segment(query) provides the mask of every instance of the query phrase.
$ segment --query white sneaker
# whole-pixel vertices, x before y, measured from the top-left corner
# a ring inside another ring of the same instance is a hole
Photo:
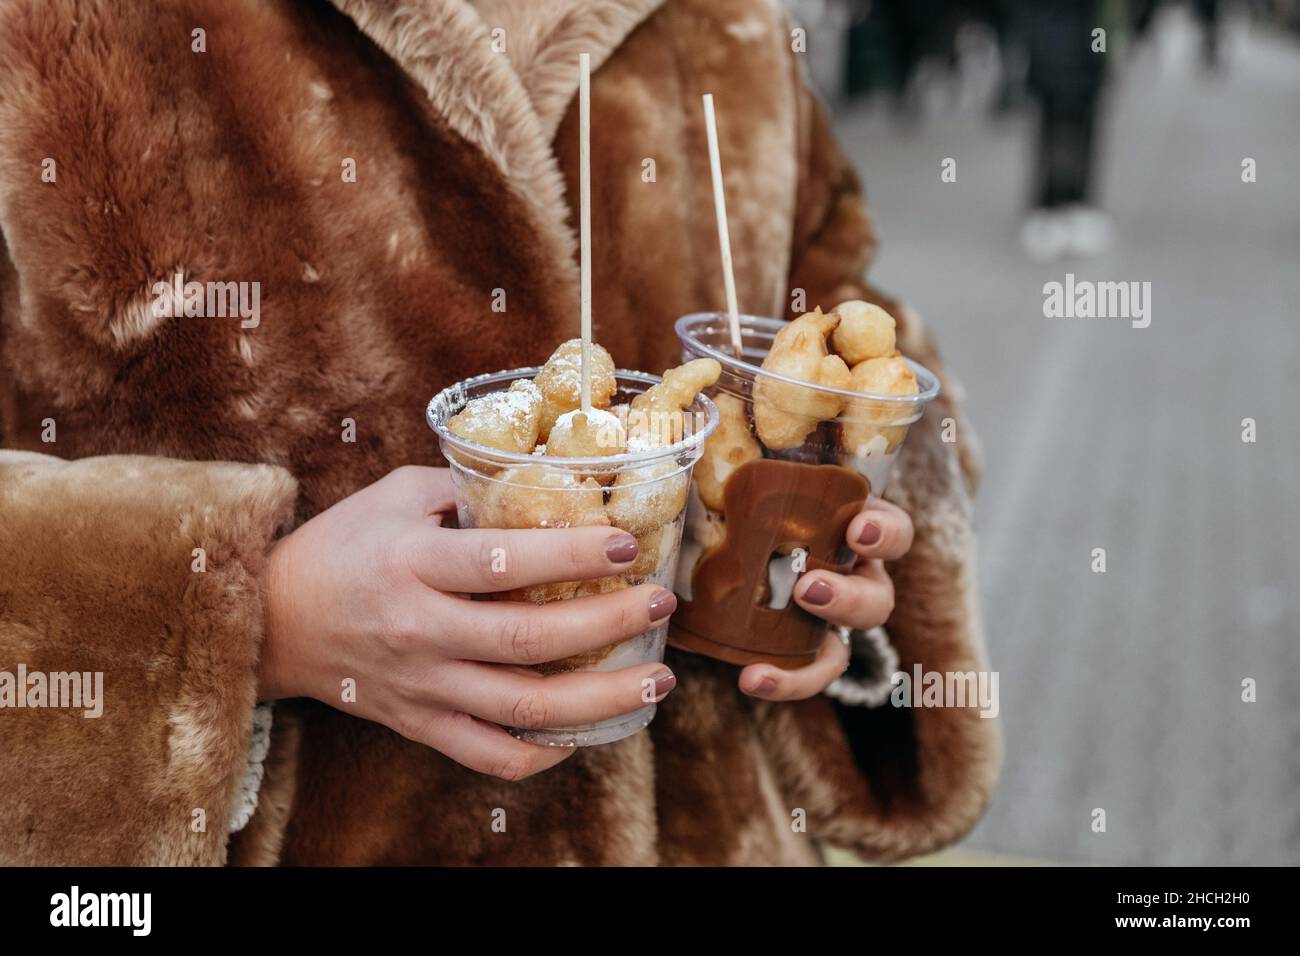
[[[1021,231],[1021,243],[1028,257],[1036,263],[1047,263],[1059,258],[1067,252],[1071,242],[1071,231],[1066,213],[1053,209],[1036,209],[1026,218]]]
[[[1109,217],[1099,209],[1084,205],[1069,206],[1065,213],[1069,237],[1068,244],[1070,251],[1079,256],[1096,256],[1104,254],[1112,245],[1113,229]]]

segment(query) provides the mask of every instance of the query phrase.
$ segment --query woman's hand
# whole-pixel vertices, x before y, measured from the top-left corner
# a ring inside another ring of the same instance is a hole
[[[522,778],[559,763],[574,751],[518,742],[499,726],[538,728],[587,723],[629,713],[668,694],[676,679],[664,664],[649,664],[607,673],[573,673],[545,677],[524,666],[559,659],[641,634],[673,612],[677,602],[671,592],[649,585],[546,605],[470,600],[467,595],[502,591],[531,584],[594,578],[626,571],[637,555],[634,537],[609,527],[529,530],[461,530],[442,527],[442,515],[455,507],[448,470],[405,466],[327,509],[275,545],[263,576],[266,625],[259,676],[262,699],[306,696],[386,726],[475,770],[509,779]],[[344,695],[347,686],[355,687],[354,700]]]
[[[914,527],[908,514],[893,504],[877,499],[868,501],[864,511],[851,520],[846,533],[847,542],[859,557],[853,570],[848,575],[818,569],[801,575],[793,596],[799,606],[831,623],[862,631],[885,623],[894,607],[893,584],[884,569],[884,561],[900,558],[911,548]],[[813,664],[787,671],[770,664],[751,664],[742,670],[739,680],[743,692],[763,699],[780,701],[806,699],[823,691],[846,669],[850,650],[834,630],[827,635]]]

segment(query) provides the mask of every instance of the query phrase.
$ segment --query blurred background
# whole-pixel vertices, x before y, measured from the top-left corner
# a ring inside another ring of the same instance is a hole
[[[788,6],[807,31],[810,68],[861,175],[882,244],[871,276],[925,317],[964,388],[986,461],[978,509],[985,622],[992,665],[999,673],[1006,756],[1002,781],[986,818],[960,847],[931,860],[944,863],[1279,864],[1300,862],[1300,386],[1300,2],[917,0],[790,0]],[[1151,282],[1151,324],[1044,317],[1044,285],[1069,273],[1081,280]],[[1106,573],[1093,572],[1095,548],[1105,548]],[[1095,808],[1105,809],[1106,832],[1092,831]],[[1247,678],[1258,686],[1255,703],[1241,699]],[[1244,419],[1254,419],[1255,442],[1243,441]]]

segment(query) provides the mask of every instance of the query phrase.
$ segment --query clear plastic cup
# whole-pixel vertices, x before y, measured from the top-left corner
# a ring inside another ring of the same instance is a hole
[[[736,664],[767,662],[789,669],[812,662],[825,636],[826,622],[802,610],[790,597],[800,574],[812,569],[849,570],[855,557],[843,540],[849,523],[868,497],[880,496],[909,426],[919,419],[940,388],[937,376],[912,361],[908,362],[917,378],[918,394],[905,396],[868,394],[823,387],[764,370],[760,367],[784,321],[741,315],[742,358],[733,352],[728,316],[715,313],[696,313],[679,318],[675,326],[685,361],[708,356],[722,364],[722,376],[710,393],[720,409],[721,423],[695,470],[675,590],[679,599],[668,641],[674,646]],[[764,446],[754,425],[756,392],[769,411],[793,408],[811,396],[844,406],[838,415],[819,424],[796,446],[775,450]]]
[[[618,590],[649,582],[671,589],[675,575],[692,467],[717,423],[717,409],[707,397],[698,396],[681,417],[680,440],[671,445],[594,458],[569,458],[498,451],[454,435],[446,425],[471,399],[508,389],[515,380],[534,377],[541,369],[527,368],[475,377],[449,387],[430,400],[426,415],[451,470],[460,527],[471,528],[524,528],[608,525],[635,534],[641,550],[629,571],[593,581],[552,584],[490,595],[485,599],[527,601],[540,604]],[[578,656],[537,666],[540,672],[609,671],[662,660],[669,623],[664,622],[636,637]],[[509,729],[520,740],[544,745],[579,747],[609,743],[637,733],[651,722],[658,706],[650,701],[637,711],[588,725],[543,729]],[[657,376],[618,369],[612,407],[620,406],[661,381]]]

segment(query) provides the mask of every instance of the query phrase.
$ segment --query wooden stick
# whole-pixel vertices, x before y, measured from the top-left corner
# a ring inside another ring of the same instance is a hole
[[[591,233],[590,210],[590,58],[588,53],[580,53],[580,217],[581,281],[581,403],[584,413],[591,412],[591,353],[592,343],[591,292]]]
[[[715,209],[732,343],[737,358],[743,357],[739,319],[728,227],[724,189],[712,93],[703,96],[711,170]]]

